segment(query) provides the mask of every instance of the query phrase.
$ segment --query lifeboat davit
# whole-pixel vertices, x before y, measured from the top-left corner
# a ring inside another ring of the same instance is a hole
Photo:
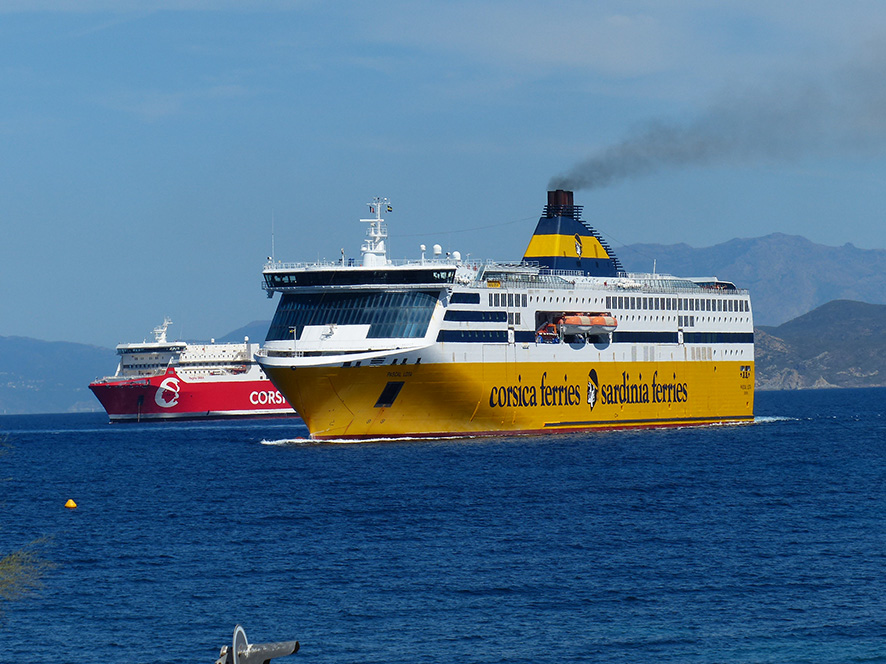
[[[558,322],[558,326],[562,334],[569,335],[588,335],[607,334],[613,332],[617,326],[617,320],[609,313],[602,313],[600,314],[568,314],[561,317]]]

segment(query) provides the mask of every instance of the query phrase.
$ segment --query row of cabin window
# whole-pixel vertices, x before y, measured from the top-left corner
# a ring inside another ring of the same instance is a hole
[[[527,298],[527,294],[501,293],[489,293],[489,306],[500,307],[527,307],[528,302]]]
[[[628,296],[607,296],[606,301],[606,309],[671,310],[725,312],[749,312],[749,301],[740,299],[675,298]]]
[[[187,361],[184,363],[180,363],[179,366],[185,366],[185,364],[193,364],[201,366],[229,366],[237,362],[232,357],[231,359],[216,361],[207,361],[201,360]],[[168,366],[169,362],[153,363],[128,362],[123,365],[126,367],[151,368],[152,367],[164,367]],[[249,360],[244,359],[240,362],[246,363]]]
[[[746,300],[740,299],[675,298],[628,296],[608,296],[606,300],[606,309],[676,310],[701,311],[749,312],[749,304]],[[527,307],[527,294],[501,293],[489,293],[489,307]]]

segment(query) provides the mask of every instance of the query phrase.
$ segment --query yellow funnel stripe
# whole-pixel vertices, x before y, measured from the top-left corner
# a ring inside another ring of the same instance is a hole
[[[557,257],[563,256],[568,257],[593,258],[606,259],[611,258],[602,246],[597,238],[590,236],[580,236],[580,253],[577,252],[577,245],[575,235],[533,235],[524,255],[525,258]]]

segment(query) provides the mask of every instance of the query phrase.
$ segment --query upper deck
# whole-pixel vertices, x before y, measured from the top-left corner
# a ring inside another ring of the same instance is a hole
[[[387,227],[381,215],[382,209],[392,210],[386,199],[376,198],[369,206],[375,217],[360,221],[369,224],[360,259],[341,257],[338,261],[286,262],[270,260],[264,265],[262,287],[270,298],[276,291],[285,294],[335,291],[438,290],[460,286],[469,288],[578,290],[591,288],[615,293],[623,291],[642,291],[655,294],[688,293],[704,290],[747,295],[731,283],[711,277],[693,279],[679,278],[664,274],[625,273],[611,249],[590,226],[580,220],[581,207],[572,205],[571,196],[561,197],[567,204],[551,204],[561,192],[549,192],[549,200],[529,247],[536,247],[516,263],[462,259],[459,252],[444,253],[438,244],[432,248],[433,257],[426,257],[424,244],[420,260],[394,260],[387,258]],[[556,253],[576,253],[572,262],[541,255],[530,257],[532,253],[543,253],[556,244]],[[564,229],[575,232],[565,250]],[[602,261],[605,269],[597,269]]]
[[[617,318],[617,329],[610,336],[570,342],[577,347],[611,348],[618,359],[626,344],[752,344],[752,317],[748,292],[715,277],[681,278],[665,274],[624,272],[610,247],[603,245],[583,221],[574,206],[547,206],[526,255],[517,263],[461,259],[457,252],[445,255],[437,244],[430,259],[423,253],[418,260],[390,261],[383,243],[388,234],[378,211],[383,207],[376,201],[366,240],[361,258],[299,263],[268,262],[264,267],[262,285],[270,297],[277,291],[282,295],[260,354],[264,356],[315,358],[397,352],[462,344],[467,347],[495,344],[518,345],[532,357],[544,358],[554,352],[538,341],[539,331],[567,317],[606,314]],[[568,260],[554,260],[545,254],[572,254]],[[653,350],[637,347],[646,355]]]
[[[577,270],[555,270],[528,263],[513,264],[490,261],[462,261],[424,259],[417,261],[389,261],[383,266],[364,267],[360,265],[325,262],[303,263],[269,263],[264,267],[262,287],[272,296],[274,292],[288,293],[331,289],[377,289],[410,287],[420,289],[456,284],[470,288],[522,289],[539,288],[570,290],[590,288],[608,290],[613,292],[640,291],[666,294],[705,291],[734,295],[747,295],[747,290],[737,288],[733,283],[712,277],[694,278],[681,278],[666,274],[621,272],[612,278],[589,277]]]

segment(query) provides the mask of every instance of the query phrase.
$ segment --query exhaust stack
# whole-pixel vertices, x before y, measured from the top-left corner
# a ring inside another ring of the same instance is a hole
[[[572,206],[574,203],[574,191],[558,189],[559,190],[547,191],[548,206],[566,206],[564,205]]]
[[[547,192],[547,204],[544,211],[544,216],[548,218],[561,217],[569,217],[578,220],[581,216],[582,206],[574,206],[574,191],[558,189]]]

